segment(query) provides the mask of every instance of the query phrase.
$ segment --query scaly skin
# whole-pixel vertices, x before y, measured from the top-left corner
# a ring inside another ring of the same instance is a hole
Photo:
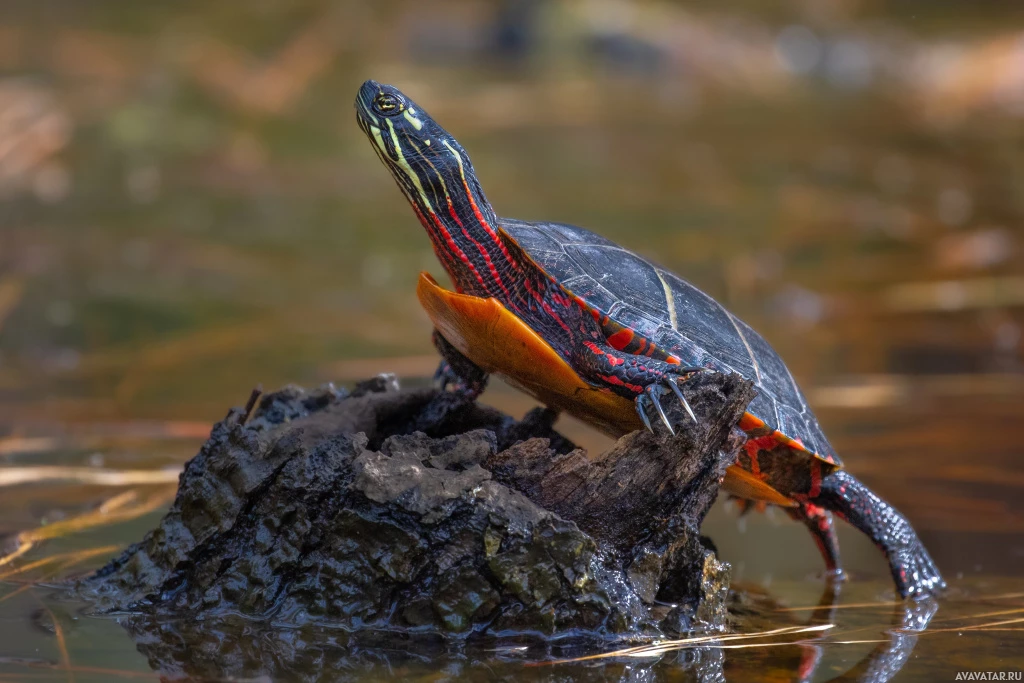
[[[394,87],[366,81],[356,100],[357,120],[412,207],[431,240],[434,250],[459,292],[482,298],[493,298],[541,336],[583,380],[633,400],[643,422],[651,429],[650,409],[672,430],[659,401],[669,391],[692,413],[678,384],[702,368],[682,367],[679,359],[586,305],[541,268],[499,226],[498,219],[479,184],[469,158],[459,143],[419,107]],[[791,514],[811,528],[830,570],[838,569],[838,547],[828,511],[835,512],[873,538],[888,556],[899,591],[904,596],[936,591],[944,585],[932,561],[904,518],[844,471],[823,475],[822,465],[810,456],[811,466],[792,480],[810,477],[811,488],[775,488],[800,504]],[[475,399],[485,388],[487,375],[435,333],[435,343],[445,360],[437,372],[438,382]],[[765,474],[774,467],[781,480],[789,480],[786,461],[774,457],[777,438],[768,432],[749,437],[757,447],[746,456],[756,465],[758,454],[773,461],[760,470]]]
[[[941,590],[945,584],[935,564],[907,520],[897,511],[844,469],[823,478],[820,492],[812,501],[830,510],[869,536],[886,556],[895,583],[902,596],[923,596]]]

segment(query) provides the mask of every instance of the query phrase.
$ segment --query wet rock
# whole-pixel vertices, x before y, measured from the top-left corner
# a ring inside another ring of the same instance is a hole
[[[401,389],[392,375],[359,384],[350,392],[329,386],[310,392],[292,386],[265,396],[257,405],[230,411],[182,473],[177,498],[157,528],[77,588],[100,611],[131,612],[134,626],[200,618],[210,625],[241,615],[258,623],[443,634],[460,637],[491,634],[657,634],[722,623],[729,572],[700,539],[699,526],[739,445],[731,431],[754,393],[750,384],[735,376],[710,375],[693,379],[689,396],[700,419],[695,426],[677,410],[678,435],[633,433],[593,460],[553,429],[554,413],[538,408],[520,421],[451,393]]]

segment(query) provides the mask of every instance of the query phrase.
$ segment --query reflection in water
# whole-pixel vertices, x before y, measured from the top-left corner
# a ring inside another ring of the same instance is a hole
[[[442,670],[447,680],[475,680],[481,677],[528,681],[573,680],[651,681],[686,671],[694,681],[723,681],[728,678],[726,664],[735,648],[745,645],[722,641],[677,647],[652,646],[654,654],[615,657],[607,642],[566,639],[552,642],[531,639],[447,641],[441,637],[409,633],[355,632],[312,626],[283,630],[232,615],[204,621],[158,621],[141,614],[118,618],[154,671],[166,678],[252,679],[262,676],[275,680],[315,681],[328,680],[362,680],[384,677],[431,680]],[[821,678],[820,667],[827,649],[842,641],[878,642],[874,648],[845,672],[827,680],[851,683],[884,683],[892,679],[907,662],[919,637],[939,607],[935,600],[899,603],[892,607],[892,628],[879,639],[872,629],[853,629],[812,640],[777,640],[757,662],[763,678],[770,674],[803,682]],[[838,592],[828,587],[808,624],[833,624]],[[605,658],[593,660],[594,651],[609,651]],[[727,669],[740,676],[741,671],[732,666]],[[764,642],[749,647],[764,648]]]
[[[910,601],[895,608],[893,612],[893,629],[888,632],[889,637],[888,642],[879,643],[874,649],[871,654],[846,673],[831,680],[836,681],[874,683],[884,683],[892,679],[903,667],[910,657],[918,640],[918,635],[926,630],[939,605],[935,599],[930,598],[918,601]]]

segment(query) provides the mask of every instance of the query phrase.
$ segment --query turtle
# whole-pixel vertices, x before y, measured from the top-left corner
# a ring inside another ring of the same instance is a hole
[[[934,594],[946,587],[939,570],[908,521],[844,468],[785,363],[762,336],[704,292],[674,273],[593,232],[568,224],[499,218],[486,197],[468,155],[460,143],[400,89],[368,79],[359,89],[355,102],[356,120],[429,236],[435,254],[454,285],[454,291],[443,288],[427,273],[420,274],[416,292],[434,327],[433,342],[442,356],[436,377],[441,386],[475,401],[493,373],[556,411],[565,411],[616,438],[642,427],[653,430],[652,417],[674,431],[662,405],[665,399],[681,401],[687,420],[695,418],[683,391],[689,378],[704,372],[736,373],[754,383],[758,393],[737,425],[746,440],[722,481],[723,490],[741,499],[779,505],[810,529],[832,577],[842,577],[833,513],[869,536],[887,557],[897,590],[903,598]]]

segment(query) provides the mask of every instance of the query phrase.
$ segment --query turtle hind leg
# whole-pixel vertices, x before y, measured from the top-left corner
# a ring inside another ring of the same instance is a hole
[[[450,389],[470,400],[474,400],[485,390],[488,379],[488,373],[474,363],[455,348],[437,330],[433,331],[432,340],[442,359],[435,374],[434,379],[442,391]]]
[[[840,563],[839,544],[831,514],[821,506],[810,503],[801,503],[795,508],[786,508],[786,512],[791,518],[804,524],[811,533],[821,553],[831,580],[842,580],[844,576]]]
[[[791,518],[804,524],[812,534],[825,562],[826,568],[829,572],[841,572],[838,540],[831,514],[822,507],[809,503],[801,503],[798,507],[785,509]]]
[[[918,596],[934,593],[944,588],[946,584],[934,562],[909,523],[898,511],[880,498],[854,477],[843,469],[822,478],[820,493],[812,501],[833,512],[869,536],[883,552],[888,560],[893,577],[901,597]]]

